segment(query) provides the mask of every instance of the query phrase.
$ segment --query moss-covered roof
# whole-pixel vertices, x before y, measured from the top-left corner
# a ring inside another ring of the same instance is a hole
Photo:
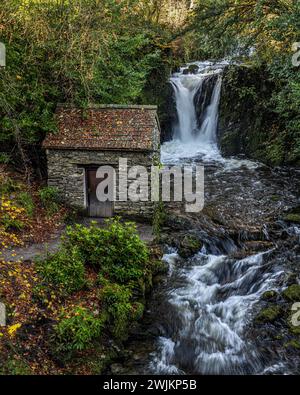
[[[156,150],[159,138],[156,134],[159,129],[159,125],[156,106],[140,106],[134,105],[130,106],[118,105],[92,105],[85,109],[64,105],[59,105],[56,112],[56,116],[58,124],[58,132],[49,134],[44,141],[43,147],[49,149],[75,149],[106,150],[110,149],[119,150]]]

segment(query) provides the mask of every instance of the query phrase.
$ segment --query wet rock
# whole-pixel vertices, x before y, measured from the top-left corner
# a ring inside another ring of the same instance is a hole
[[[193,64],[189,65],[185,70],[184,68],[183,73],[184,75],[193,74],[197,74],[199,70],[199,67],[197,65]]]
[[[154,277],[153,280],[153,285],[155,286],[165,281],[165,275],[158,275]]]
[[[198,66],[195,64],[191,64],[188,68],[189,72],[193,74],[197,74],[199,70],[199,66]]]
[[[193,226],[191,223],[190,219],[185,216],[181,215],[174,215],[170,214],[166,220],[166,225],[172,229],[173,231],[176,230],[189,230],[194,227]]]
[[[287,272],[285,278],[285,285],[288,286],[295,285],[293,284],[297,283],[297,277],[298,279],[297,273],[291,272]]]
[[[197,119],[198,125],[201,126],[205,118],[206,114],[205,110],[210,103],[214,89],[218,76],[212,74],[211,77],[205,79],[202,84],[201,87],[196,93],[194,97],[194,101]]]
[[[123,366],[122,365],[118,363],[115,363],[110,366],[111,373],[114,375],[122,374],[124,370]]]
[[[258,240],[259,241],[248,241],[244,243],[244,245],[249,255],[249,251],[251,253],[255,253],[263,251],[265,251],[272,248],[274,243],[266,241],[262,241]]]
[[[138,361],[146,359],[145,358],[145,353],[141,352],[140,353],[136,353],[132,355],[134,356],[132,357],[134,361]]]

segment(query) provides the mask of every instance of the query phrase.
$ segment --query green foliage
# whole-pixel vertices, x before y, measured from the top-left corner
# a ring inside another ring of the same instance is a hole
[[[160,54],[159,49],[155,52],[149,53],[147,48],[150,43],[149,40],[145,34],[139,34],[134,36],[126,35],[119,37],[109,37],[110,53],[110,62],[107,62],[107,59],[99,57],[94,75],[94,83],[95,95],[100,97],[102,103],[119,103],[121,104],[134,102],[140,96],[145,84],[147,80],[147,76],[158,58]]]
[[[1,152],[0,153],[0,164],[8,164],[10,161],[10,157],[7,153]]]
[[[7,231],[21,231],[24,227],[25,226],[23,222],[23,221],[20,220],[16,218],[12,218],[8,215],[3,215],[1,221],[2,224],[6,232]]]
[[[21,207],[25,209],[26,213],[31,218],[34,212],[34,203],[31,195],[27,192],[21,192],[17,195],[16,200],[17,204]]]
[[[273,57],[273,55],[289,51],[293,42],[297,40],[300,27],[299,21],[300,9],[299,2],[292,0],[276,0],[272,1],[260,0],[199,0],[190,22],[190,29],[194,29],[203,39],[203,45],[207,51],[207,55],[221,57],[234,54],[241,55],[248,54],[250,48],[255,48],[257,56],[265,61],[270,61]]]
[[[159,237],[161,232],[161,228],[163,225],[166,219],[166,214],[164,209],[164,205],[162,201],[159,201],[155,206],[154,210],[153,221],[152,226],[153,224],[153,232],[156,237]]]
[[[98,282],[90,282],[90,287],[99,287],[99,301],[101,313],[97,316],[83,307],[77,307],[71,311],[63,310],[54,329],[54,340],[57,351],[66,351],[70,352],[84,349],[90,346],[93,340],[99,338],[104,330],[108,329],[114,338],[119,341],[124,341],[127,337],[132,323],[142,317],[144,308],[145,285],[152,273],[161,271],[161,262],[149,262],[149,251],[138,235],[133,223],[121,223],[119,218],[108,220],[104,228],[97,227],[97,223],[92,223],[91,227],[86,227],[77,224],[73,227],[68,227],[62,246],[58,252],[42,260],[36,262],[37,273],[43,278],[43,283],[34,289],[33,297],[40,301],[47,300],[52,293],[53,288],[59,291],[59,297],[67,297],[74,292],[88,286],[88,281],[85,275],[85,264],[92,264],[94,269],[98,271]]]
[[[107,282],[101,290],[100,293],[100,299],[103,307],[108,314],[109,318],[112,328],[112,332],[115,338],[119,340],[123,340],[126,339],[128,332],[128,327],[132,321],[138,319],[142,316],[143,312],[143,305],[140,303],[132,303],[132,294],[130,289],[126,286]]]
[[[1,40],[6,46],[6,67],[0,69],[0,141],[11,147],[17,148],[13,154],[18,159],[16,164],[30,164],[29,151],[31,144],[39,146],[46,134],[56,130],[56,124],[53,116],[57,103],[68,102],[79,105],[96,102],[101,103],[136,103],[141,101],[143,90],[153,69],[157,68],[159,62],[165,62],[165,52],[164,46],[170,38],[170,29],[166,26],[161,26],[153,16],[158,11],[152,12],[152,5],[142,0],[113,1],[109,0],[85,0],[80,2],[80,7],[77,0],[59,1],[48,0],[38,1],[30,0],[25,2],[2,0],[0,13],[1,27]],[[39,155],[40,151],[30,150],[30,157]]]
[[[57,349],[60,351],[73,351],[82,350],[91,345],[92,341],[100,337],[102,333],[102,331],[105,321],[103,317],[96,316],[86,308],[81,307],[77,307],[70,311],[62,311],[59,321],[55,327],[55,339],[57,343]]]
[[[36,266],[38,273],[42,276],[44,281],[58,288],[62,293],[67,294],[80,290],[85,284],[85,270],[84,263],[77,247],[75,246],[67,249],[62,248],[56,253],[50,256],[45,260],[36,261]]]
[[[128,222],[122,224],[118,218],[106,221],[106,228],[99,228],[93,223],[89,229],[81,225],[77,225],[73,228],[67,228],[65,245],[77,245],[81,254],[86,262],[100,269],[103,274],[113,280],[121,283],[125,283],[131,280],[135,280],[143,276],[144,270],[149,257],[148,249],[137,233],[135,225]]]
[[[19,375],[29,375],[32,373],[30,368],[25,361],[20,358],[21,357],[11,356],[13,357],[9,357],[6,361],[2,361],[0,368],[0,375],[14,375],[12,376]]]
[[[18,182],[9,177],[4,178],[6,179],[1,179],[0,177],[0,194],[3,195],[7,195],[16,192],[20,191],[22,188],[21,184]]]
[[[52,215],[59,210],[59,193],[56,187],[49,187],[47,186],[40,189],[39,194],[40,199],[43,206],[46,210],[48,214],[48,215]]]

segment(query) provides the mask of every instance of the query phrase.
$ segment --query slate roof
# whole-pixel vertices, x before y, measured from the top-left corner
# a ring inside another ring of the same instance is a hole
[[[90,106],[86,109],[82,109],[65,105],[59,105],[56,110],[56,114],[58,125],[58,132],[49,134],[43,142],[43,147],[47,149],[76,149],[99,150],[154,150],[158,148],[159,138],[159,124],[156,106],[133,106],[111,105],[100,105]]]

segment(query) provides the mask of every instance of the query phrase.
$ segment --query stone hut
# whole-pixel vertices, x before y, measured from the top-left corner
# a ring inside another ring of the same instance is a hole
[[[122,198],[118,182],[122,177],[126,177],[126,188],[130,187],[130,179],[126,173],[119,171],[120,157],[123,161],[127,159],[128,167],[137,166],[143,166],[147,168],[149,174],[152,165],[159,161],[160,129],[156,106],[93,105],[83,109],[66,105],[58,105],[56,113],[58,128],[58,133],[49,134],[43,142],[43,146],[46,150],[48,166],[48,185],[56,187],[67,204],[85,210],[87,215],[94,217],[108,217],[114,215],[123,215],[137,217],[152,217],[154,204],[151,200],[151,177],[147,178],[149,190],[149,195],[134,202],[124,197],[124,188]],[[96,191],[97,187],[102,180],[98,178],[97,170],[101,166],[109,166],[115,168],[116,186],[116,193],[113,201],[98,201]]]

